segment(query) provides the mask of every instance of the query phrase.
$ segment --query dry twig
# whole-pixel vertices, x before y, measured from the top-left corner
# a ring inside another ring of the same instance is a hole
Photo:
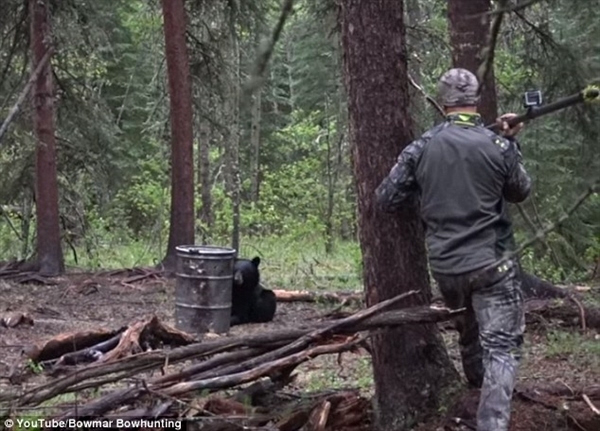
[[[595,415],[600,416],[600,409],[597,408],[592,402],[589,397],[585,394],[584,395],[583,393],[582,398],[584,401],[590,408],[594,413]]]

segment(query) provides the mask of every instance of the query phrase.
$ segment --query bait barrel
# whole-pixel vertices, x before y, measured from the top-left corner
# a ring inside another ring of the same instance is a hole
[[[236,250],[229,248],[201,245],[203,246],[176,246],[177,258],[175,300],[175,324],[178,329],[193,334],[203,334],[208,332],[221,333],[229,332],[231,315],[233,269]]]

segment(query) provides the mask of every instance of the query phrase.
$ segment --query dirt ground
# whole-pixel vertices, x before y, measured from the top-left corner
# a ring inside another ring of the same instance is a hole
[[[161,279],[130,285],[121,284],[114,278],[85,274],[73,274],[58,280],[57,286],[12,284],[0,280],[0,318],[14,312],[27,313],[34,319],[34,326],[22,325],[12,328],[0,327],[0,391],[14,388],[7,379],[12,366],[22,360],[21,352],[32,345],[41,343],[60,333],[99,328],[116,329],[154,314],[165,323],[174,325],[174,282]],[[600,385],[600,356],[579,348],[581,344],[589,345],[600,344],[600,335],[589,331],[574,340],[556,338],[551,346],[547,342],[551,327],[529,327],[526,338],[526,353],[520,373],[519,384],[558,385],[573,389]],[[514,398],[512,431],[538,430],[543,431],[575,430],[600,431],[600,417],[584,402],[542,395],[533,401],[520,397]],[[285,391],[296,392],[343,388],[360,388],[362,394],[369,397],[373,393],[369,356],[365,352],[358,354],[345,354],[341,363],[338,357],[320,357],[298,368],[299,378]],[[273,329],[292,328],[321,319],[328,311],[324,306],[299,302],[279,304],[275,320],[267,324],[242,325],[231,329],[230,335],[239,335]],[[472,419],[476,407],[477,393],[468,393],[458,403],[446,412],[446,416],[456,415]],[[448,331],[444,334],[452,358],[460,369],[455,333]],[[470,429],[462,427],[444,428],[439,418],[417,427],[418,431],[453,429]],[[41,375],[27,381],[32,384],[48,377]],[[600,400],[594,400],[595,405],[600,407]],[[558,410],[551,406],[561,406]]]

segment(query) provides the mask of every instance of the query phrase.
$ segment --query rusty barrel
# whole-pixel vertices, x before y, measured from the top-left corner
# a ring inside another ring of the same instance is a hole
[[[236,250],[229,248],[201,245],[203,246],[176,246],[177,257],[175,303],[175,321],[177,329],[194,334],[201,334],[209,332],[220,333],[228,332],[230,325],[230,319],[232,295],[232,282],[234,261]]]

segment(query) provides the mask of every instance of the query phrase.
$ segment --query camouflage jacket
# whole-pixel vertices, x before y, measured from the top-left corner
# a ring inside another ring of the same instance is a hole
[[[445,122],[428,131],[419,139],[413,142],[402,151],[390,172],[376,190],[377,203],[384,211],[393,212],[415,197],[420,197],[420,210],[426,229],[426,238],[430,263],[433,271],[443,274],[459,274],[478,269],[492,263],[513,247],[512,226],[506,210],[506,201],[514,203],[524,201],[530,192],[531,180],[523,166],[519,143],[515,140],[504,138],[485,128],[478,114],[450,114]]]

